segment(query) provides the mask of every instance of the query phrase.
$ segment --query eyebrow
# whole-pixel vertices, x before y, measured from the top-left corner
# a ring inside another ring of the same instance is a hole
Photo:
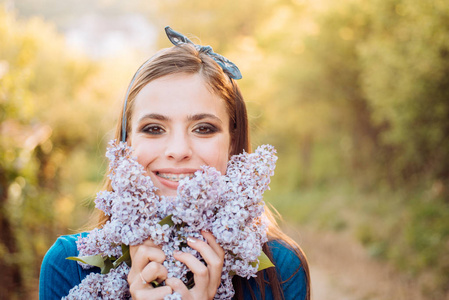
[[[190,115],[187,117],[188,121],[197,121],[209,118],[216,120],[222,123],[222,120],[215,115],[213,114],[205,113],[202,113],[198,114]],[[147,114],[143,116],[139,119],[139,123],[146,119],[153,119],[163,121],[168,121],[171,119],[170,118],[164,115],[159,114],[155,113],[150,113],[152,114]]]
[[[197,114],[188,116],[188,120],[191,121],[198,121],[203,119],[210,118],[219,121],[221,124],[222,122],[222,120],[215,115],[214,114],[202,113],[201,114]]]
[[[152,113],[151,114],[147,114],[141,117],[138,122],[140,123],[141,122],[146,119],[154,119],[162,121],[166,121],[170,119],[166,116],[160,114]]]

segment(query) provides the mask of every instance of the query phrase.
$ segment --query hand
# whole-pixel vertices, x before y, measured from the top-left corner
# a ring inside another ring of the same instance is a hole
[[[167,269],[162,264],[165,259],[165,254],[159,247],[150,240],[146,240],[143,244],[136,246],[130,246],[130,253],[132,264],[132,266],[128,275],[128,283],[130,287],[130,292],[133,300],[146,299],[162,299],[167,295],[171,294],[173,290],[170,286],[163,286],[154,288],[151,282],[156,281],[161,284],[167,277]]]
[[[189,253],[178,252],[174,253],[174,258],[180,261],[186,265],[194,275],[195,286],[189,290],[185,284],[180,279],[174,278],[170,278],[166,279],[166,286],[181,294],[183,300],[192,300],[213,299],[221,282],[221,276],[224,258],[224,251],[216,241],[215,237],[210,232],[201,232],[207,243],[196,239],[189,239],[188,244],[190,247],[198,251],[207,264],[207,266]]]

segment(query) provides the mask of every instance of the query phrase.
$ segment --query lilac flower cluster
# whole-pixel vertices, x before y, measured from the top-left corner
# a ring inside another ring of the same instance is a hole
[[[204,166],[191,178],[185,178],[179,182],[177,197],[157,197],[155,187],[143,168],[132,155],[132,149],[125,143],[117,143],[111,140],[106,155],[110,161],[110,178],[113,191],[102,191],[96,195],[96,207],[111,217],[102,228],[92,230],[88,236],[79,239],[77,243],[80,256],[120,257],[122,253],[122,245],[137,245],[149,238],[161,247],[167,257],[164,264],[168,271],[168,277],[177,277],[187,283],[188,267],[173,258],[173,251],[178,250],[191,253],[203,262],[199,252],[187,246],[187,237],[193,237],[204,240],[200,232],[206,230],[211,232],[225,251],[225,258],[222,273],[222,281],[214,299],[230,299],[234,294],[232,283],[232,273],[247,278],[254,277],[258,269],[258,259],[261,253],[262,244],[266,242],[266,221],[263,216],[264,206],[262,195],[267,188],[274,171],[276,158],[274,148],[268,145],[260,146],[253,154],[243,153],[232,157],[229,161],[226,174],[222,175],[212,167]],[[91,274],[78,286],[72,289],[67,299],[83,298],[106,299],[112,295],[114,299],[129,299],[129,292],[126,279],[130,267],[122,263],[118,268],[105,275]],[[175,293],[165,299],[180,299],[180,295]],[[163,219],[171,215],[171,224],[164,223]],[[97,290],[97,286],[102,286],[102,293]],[[81,263],[86,269],[91,266]],[[80,297],[89,293],[91,297]]]
[[[72,289],[67,297],[62,298],[68,300],[91,299],[105,299],[109,300],[126,299],[130,299],[129,287],[126,279],[129,272],[129,268],[125,263],[114,269],[113,269],[107,274],[92,273],[86,276],[82,283]]]

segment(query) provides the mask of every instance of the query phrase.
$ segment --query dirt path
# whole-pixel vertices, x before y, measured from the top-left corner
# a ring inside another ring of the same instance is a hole
[[[320,232],[302,227],[298,229],[289,226],[284,228],[301,246],[307,254],[310,266],[312,282],[312,300],[426,300],[421,295],[419,290],[412,281],[408,280],[386,263],[378,261],[369,256],[363,247],[348,235],[332,232]]]

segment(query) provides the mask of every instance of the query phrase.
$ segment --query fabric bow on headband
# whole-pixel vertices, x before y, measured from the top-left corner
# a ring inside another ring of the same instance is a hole
[[[175,46],[179,46],[183,44],[190,44],[194,46],[199,52],[203,52],[214,60],[223,70],[229,77],[235,80],[241,79],[242,77],[241,73],[237,66],[226,58],[219,54],[213,52],[211,46],[206,46],[196,45],[186,37],[180,33],[175,31],[168,26],[165,26],[165,31],[169,39]],[[126,142],[126,108],[131,87],[140,71],[152,58],[151,58],[142,64],[136,72],[133,77],[130,84],[129,84],[125,98],[122,119],[122,129],[121,138],[122,142]]]
[[[223,70],[228,74],[230,78],[237,80],[242,78],[241,72],[236,65],[226,58],[219,54],[213,52],[211,46],[206,46],[196,45],[185,36],[180,33],[175,31],[167,25],[165,31],[170,41],[176,46],[184,44],[189,44],[193,45],[197,50],[206,54],[211,57],[214,61],[218,63]]]

